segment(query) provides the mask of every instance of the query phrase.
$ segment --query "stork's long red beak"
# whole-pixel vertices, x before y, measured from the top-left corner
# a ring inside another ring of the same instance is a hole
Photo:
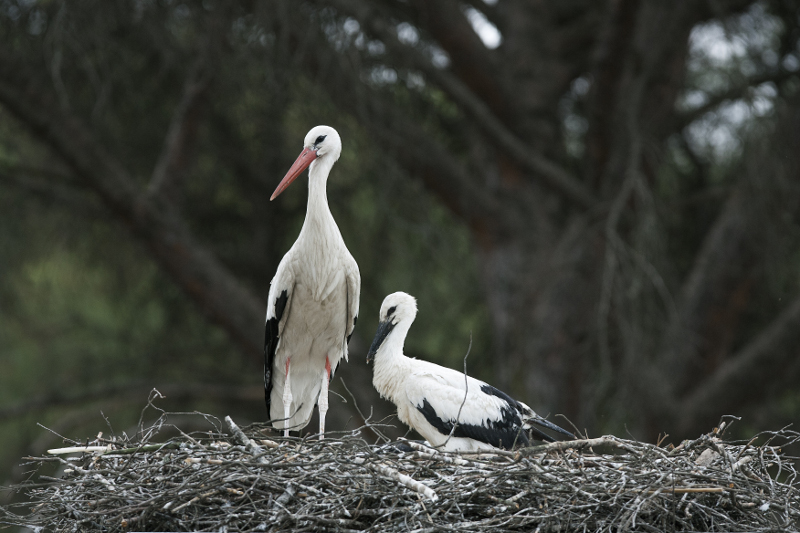
[[[279,195],[317,158],[317,153],[310,148],[305,148],[301,153],[293,164],[272,195],[270,201],[274,200]]]

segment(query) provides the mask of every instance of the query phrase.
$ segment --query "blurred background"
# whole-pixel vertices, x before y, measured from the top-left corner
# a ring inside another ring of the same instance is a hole
[[[242,2],[0,0],[0,484],[20,481],[19,458],[74,439],[132,431],[153,387],[163,394],[155,404],[170,411],[201,411],[243,422],[266,420],[262,383],[264,319],[268,286],[281,258],[296,238],[305,215],[307,180],[299,180],[273,203],[268,198],[301,149],[305,133],[319,123],[336,127],[344,149],[327,185],[331,209],[363,276],[361,312],[349,356],[334,378],[328,429],[357,429],[368,416],[380,421],[395,410],[375,393],[365,358],[383,296],[400,289],[417,297],[420,311],[405,347],[408,354],[460,369],[469,348],[466,368],[566,427],[562,414],[593,437],[605,433],[676,442],[710,430],[724,414],[739,415],[741,436],[785,426],[800,415],[800,6],[795,0],[632,0],[533,2],[522,0],[342,0]]]

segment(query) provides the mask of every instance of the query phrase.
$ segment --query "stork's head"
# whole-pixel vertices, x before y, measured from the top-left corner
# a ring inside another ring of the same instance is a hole
[[[304,149],[281,181],[269,200],[272,200],[280,194],[307,168],[317,159],[323,158],[330,159],[331,164],[339,158],[342,146],[338,132],[334,128],[327,126],[321,125],[313,128],[308,132],[304,140]]]
[[[400,325],[404,331],[403,337],[414,320],[417,313],[416,299],[404,292],[397,292],[389,295],[385,298],[380,309],[379,320],[379,326],[374,339],[367,356],[367,364],[371,363],[383,343],[396,326]]]

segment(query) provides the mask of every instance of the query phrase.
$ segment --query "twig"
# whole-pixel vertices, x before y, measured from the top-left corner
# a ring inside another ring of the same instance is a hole
[[[449,441],[452,437],[459,423],[462,410],[466,402],[468,395],[468,386],[467,363],[468,356],[471,350],[472,342],[472,334],[470,331],[470,339],[467,352],[464,357],[463,361],[465,388],[464,397],[459,408],[455,421],[445,442],[439,448],[445,448]]]
[[[375,425],[370,422],[372,415],[372,411],[370,411],[370,416],[365,416],[358,405],[356,398],[346,385],[346,383],[342,377],[340,377],[340,382],[341,380],[343,386],[353,401],[353,405],[357,412],[364,422],[365,426],[373,432],[381,439],[385,442],[391,442],[391,439],[378,429]]]

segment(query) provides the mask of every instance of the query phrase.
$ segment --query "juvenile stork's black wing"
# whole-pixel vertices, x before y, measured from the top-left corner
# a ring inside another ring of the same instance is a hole
[[[528,445],[531,438],[551,442],[553,438],[531,424],[536,424],[574,438],[572,434],[540,417],[527,406],[494,387],[474,378],[468,377],[466,383],[463,373],[436,365],[429,364],[412,373],[406,381],[406,393],[409,400],[433,427],[443,435],[467,438],[505,449]]]
[[[407,398],[434,428],[445,437],[453,430],[452,437],[469,438],[495,447],[509,449],[515,446],[523,446],[528,444],[528,438],[523,426],[522,413],[517,409],[516,402],[510,403],[507,399],[485,391],[482,387],[489,387],[484,382],[468,377],[468,392],[465,399],[465,383],[463,374],[441,367],[435,371],[418,371],[411,374],[406,381],[406,390]]]

